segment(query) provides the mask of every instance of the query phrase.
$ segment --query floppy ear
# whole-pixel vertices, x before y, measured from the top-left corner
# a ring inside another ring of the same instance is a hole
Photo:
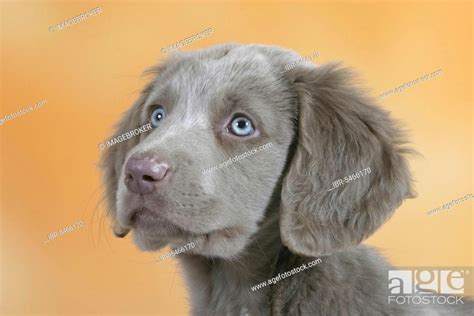
[[[100,167],[103,172],[103,182],[105,186],[105,196],[107,208],[107,214],[113,219],[113,232],[119,237],[123,237],[128,233],[128,229],[119,226],[115,219],[116,209],[116,196],[121,170],[128,152],[139,143],[140,136],[134,136],[122,142],[115,143],[113,146],[105,148],[101,158]],[[112,139],[131,131],[145,124],[141,122],[140,115],[142,107],[153,84],[149,84],[141,93],[138,99],[127,112],[126,111],[115,128],[115,133],[108,140]]]
[[[296,142],[287,173],[283,181],[280,217],[280,226],[283,243],[293,252],[307,256],[317,256],[326,255],[356,245],[369,236],[389,218],[405,198],[413,197],[410,173],[404,155],[412,151],[404,147],[403,135],[390,118],[387,112],[374,105],[372,101],[356,89],[351,86],[352,73],[333,64],[316,67],[299,67],[288,72],[289,79],[294,85],[298,99],[298,113]],[[369,167],[371,172],[331,190],[333,182],[361,171]]]

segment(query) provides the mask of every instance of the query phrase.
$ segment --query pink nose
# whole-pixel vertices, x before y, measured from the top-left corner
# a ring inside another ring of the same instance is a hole
[[[147,194],[155,191],[157,183],[161,181],[166,175],[169,169],[168,163],[164,161],[160,161],[155,158],[145,158],[141,159],[135,158],[129,158],[125,166],[125,183],[129,191],[134,193]]]

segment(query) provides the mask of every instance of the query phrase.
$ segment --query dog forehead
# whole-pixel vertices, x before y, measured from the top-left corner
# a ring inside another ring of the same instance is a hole
[[[225,86],[238,85],[243,83],[247,79],[256,77],[267,78],[267,74],[271,71],[271,66],[267,59],[267,57],[260,53],[256,53],[250,54],[243,51],[234,50],[219,58],[215,58],[211,55],[202,57],[198,54],[194,55],[193,54],[187,55],[177,62],[173,64],[173,68],[170,72],[170,79],[174,85],[184,86],[188,91],[203,92],[200,88],[215,89]]]
[[[270,86],[266,82],[272,77],[265,75],[266,71],[270,71],[270,65],[263,54],[255,54],[251,55],[239,53],[229,54],[217,59],[209,57],[205,58],[190,54],[177,60],[170,60],[168,71],[161,77],[159,73],[155,80],[154,88],[151,92],[146,103],[151,104],[163,94],[170,96],[168,101],[172,103],[172,120],[174,124],[165,131],[163,137],[167,138],[191,129],[197,128],[211,130],[212,121],[217,108],[222,108],[230,96],[234,99],[240,95],[249,97],[250,93],[245,93],[251,90],[253,94],[264,86]]]

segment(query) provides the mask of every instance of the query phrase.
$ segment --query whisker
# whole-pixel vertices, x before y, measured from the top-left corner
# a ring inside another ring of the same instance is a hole
[[[175,281],[176,274],[178,267],[176,263],[175,264],[175,270],[174,272],[172,281],[169,292],[169,296],[171,294],[171,290],[174,284],[174,279]]]
[[[88,221],[87,224],[89,227],[89,240],[92,240],[93,247],[95,248],[95,245],[92,238],[91,237],[93,234],[93,230],[94,216],[97,209],[97,205],[90,213],[90,216]],[[94,195],[97,193],[100,188],[101,187],[97,187],[91,194],[89,197],[89,198],[83,211],[83,218],[87,216],[85,214],[89,213],[89,207],[90,203],[93,199]]]
[[[264,257],[268,265],[271,265],[269,260],[264,251],[263,250],[263,249],[257,239],[255,239],[255,241],[260,250]]]

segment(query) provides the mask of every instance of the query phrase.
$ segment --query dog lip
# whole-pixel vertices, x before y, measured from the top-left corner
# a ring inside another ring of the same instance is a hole
[[[156,235],[170,237],[176,235],[181,235],[186,232],[183,228],[175,224],[162,215],[145,208],[141,208],[136,211],[132,218],[130,225],[132,229],[136,230],[140,230],[146,233],[150,233],[152,235]]]
[[[121,226],[118,222],[115,222],[113,226],[113,232],[115,236],[119,238],[123,238],[129,233],[130,229],[126,227]]]
[[[113,231],[115,236],[119,238],[123,238],[128,234],[129,230],[121,232],[115,231],[115,230]]]
[[[206,230],[193,231],[193,230],[180,223],[175,220],[171,219],[166,216],[167,212],[155,211],[143,205],[139,207],[134,207],[131,211],[133,214],[122,229],[114,230],[115,235],[121,238],[125,236],[130,230],[139,231],[152,238],[192,238],[208,240],[212,237],[230,239],[240,235],[241,231],[238,226],[228,226]]]
[[[203,232],[195,232],[175,223],[167,218],[148,209],[141,209],[136,212],[136,217],[132,225],[132,230],[140,230],[151,237],[166,238],[191,238],[209,240],[211,236],[226,238],[233,238],[239,235],[240,230],[237,226],[225,227]],[[151,229],[150,228],[150,223],[152,224]]]
[[[227,227],[219,229],[206,233],[208,234],[204,234],[208,239],[210,235],[219,236],[226,238],[232,238],[238,236],[240,232],[239,231],[238,227],[234,226],[235,227]]]

